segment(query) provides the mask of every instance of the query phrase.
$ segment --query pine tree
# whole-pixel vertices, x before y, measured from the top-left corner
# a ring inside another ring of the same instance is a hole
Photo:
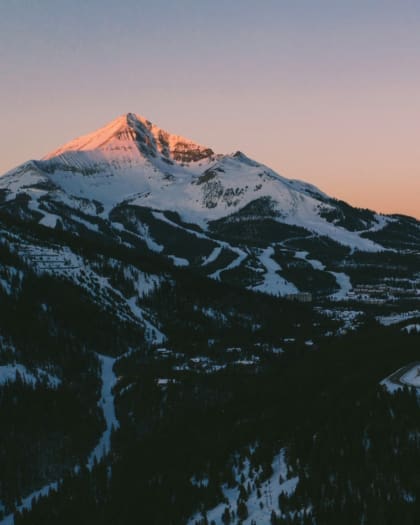
[[[248,516],[248,511],[246,503],[242,500],[238,503],[237,510],[237,515],[240,520],[245,520]]]

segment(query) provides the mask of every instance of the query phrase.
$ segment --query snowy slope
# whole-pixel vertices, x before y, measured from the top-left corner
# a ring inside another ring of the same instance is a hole
[[[271,518],[273,511],[278,517],[283,515],[282,508],[279,509],[279,495],[282,494],[289,496],[295,492],[299,480],[298,476],[288,477],[288,468],[286,460],[286,450],[282,449],[274,458],[272,464],[273,473],[269,478],[262,483],[259,490],[254,486],[253,490],[248,494],[246,503],[248,515],[244,520],[240,521],[243,525],[265,525],[271,523]],[[217,525],[223,525],[223,513],[227,507],[232,514],[232,510],[237,515],[237,504],[240,492],[239,488],[241,476],[246,480],[245,485],[248,481],[252,481],[252,474],[249,461],[245,460],[243,470],[238,472],[236,478],[237,485],[231,488],[224,485],[222,489],[225,501],[206,512],[207,523],[214,523]],[[198,513],[188,520],[188,525],[194,525],[197,523],[205,523],[202,513]],[[231,521],[236,524],[236,519]]]
[[[57,222],[57,215],[48,211],[48,202],[52,200],[93,215],[106,219],[113,208],[123,203],[155,209],[176,211],[185,222],[195,223],[205,230],[210,221],[231,216],[248,204],[259,199],[270,197],[276,221],[305,228],[317,234],[326,236],[352,248],[367,251],[379,251],[383,247],[361,236],[360,232],[349,230],[324,217],[335,209],[330,198],[312,185],[284,178],[240,152],[228,155],[216,155],[211,149],[179,136],[170,134],[137,115],[130,113],[118,118],[97,131],[74,140],[46,156],[40,161],[31,161],[0,177],[0,191],[8,202],[25,193],[31,198],[30,209],[41,214],[37,221],[53,228]],[[365,229],[384,227],[389,219],[375,214]]]
[[[101,398],[99,404],[104,416],[106,427],[97,445],[90,455],[88,461],[88,467],[92,469],[96,461],[100,462],[102,458],[110,452],[111,448],[111,436],[113,429],[116,429],[120,426],[115,413],[115,406],[113,393],[113,389],[117,382],[113,367],[116,359],[109,356],[97,354],[101,367],[101,377],[102,381]]]
[[[18,379],[24,383],[34,386],[39,382],[43,382],[52,388],[56,388],[61,384],[61,380],[57,377],[43,370],[38,368],[32,371],[21,364],[0,365],[0,386],[16,381]]]

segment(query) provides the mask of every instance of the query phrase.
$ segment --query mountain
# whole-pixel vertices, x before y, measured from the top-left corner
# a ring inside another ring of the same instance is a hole
[[[51,224],[55,220],[48,212],[48,201],[53,200],[69,204],[76,209],[108,219],[114,208],[122,204],[178,213],[182,221],[197,224],[206,231],[212,221],[223,219],[236,220],[235,214],[252,203],[261,202],[261,213],[281,223],[305,228],[319,235],[324,235],[349,247],[378,252],[382,247],[361,235],[380,230],[393,220],[371,212],[346,209],[310,184],[284,178],[263,165],[250,159],[239,151],[231,155],[214,154],[213,150],[162,130],[142,117],[128,113],[95,132],[70,142],[38,161],[31,161],[6,174],[1,180],[3,195],[8,201],[23,193],[31,197],[32,209],[43,213],[42,223]],[[99,203],[100,208],[88,204]]]
[[[1,213],[50,228],[91,236],[101,236],[118,243],[159,253],[174,264],[193,268],[211,277],[277,295],[295,294],[301,292],[347,297],[352,287],[346,266],[353,272],[355,259],[369,259],[369,264],[377,264],[379,254],[387,249],[391,254],[396,250],[412,255],[420,249],[419,221],[404,216],[387,216],[356,208],[330,197],[312,185],[283,177],[240,152],[224,155],[214,153],[212,149],[161,129],[142,117],[129,112],[99,130],[70,142],[38,161],[30,161],[0,177]],[[381,273],[390,274],[387,264]]]
[[[285,178],[240,152],[223,155],[187,139],[168,133],[132,112],[91,133],[66,144],[40,160],[29,161],[0,177],[0,414],[0,524],[66,523],[106,524],[142,522],[151,524],[262,523],[315,523],[334,523],[348,515],[350,522],[383,523],[383,502],[394,502],[396,512],[406,515],[417,491],[416,475],[405,476],[420,454],[420,443],[416,441],[418,405],[409,391],[394,397],[379,389],[380,380],[418,357],[418,335],[411,329],[420,323],[420,223],[411,217],[382,215],[336,200],[310,184]],[[398,461],[388,461],[398,450]],[[369,474],[360,475],[368,462]]]

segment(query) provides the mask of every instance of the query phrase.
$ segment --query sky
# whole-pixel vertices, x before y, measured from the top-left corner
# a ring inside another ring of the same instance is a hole
[[[288,177],[313,183],[332,196],[382,212],[420,215],[420,2],[414,0],[152,0],[74,0],[68,2],[53,0],[0,0],[0,174],[31,158],[39,158],[75,137],[92,131],[124,113],[137,112],[171,133],[183,135],[223,153],[239,150]]]

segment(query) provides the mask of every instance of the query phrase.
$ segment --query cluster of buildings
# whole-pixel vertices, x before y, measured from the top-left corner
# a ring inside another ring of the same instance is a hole
[[[384,304],[390,301],[395,301],[403,299],[410,300],[420,300],[420,290],[415,283],[412,287],[401,287],[384,283],[379,284],[365,284],[355,285],[352,291],[348,292],[348,299],[371,304]]]

